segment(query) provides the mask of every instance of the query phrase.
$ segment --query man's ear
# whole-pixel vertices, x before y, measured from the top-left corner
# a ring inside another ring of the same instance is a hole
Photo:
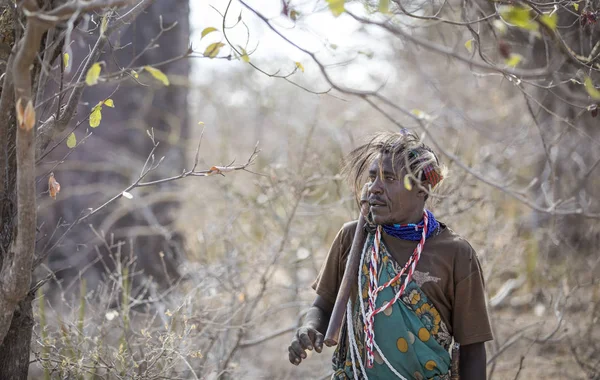
[[[417,191],[417,196],[421,198],[426,199],[429,195],[430,191],[428,190],[431,188],[430,183],[429,181],[421,181],[420,186],[418,186]]]

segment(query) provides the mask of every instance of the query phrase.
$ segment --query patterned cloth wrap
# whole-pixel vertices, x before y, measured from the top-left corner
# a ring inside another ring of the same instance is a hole
[[[375,341],[388,361],[398,373],[407,379],[450,380],[451,358],[449,352],[452,338],[438,312],[413,278],[398,301],[383,312],[376,315],[374,321]],[[369,255],[367,255],[361,271],[361,290],[352,306],[353,314],[353,329],[362,364],[369,379],[393,379],[397,377],[388,367],[379,353],[375,352],[375,362],[373,368],[369,368],[365,365],[364,324],[358,297],[362,297],[364,305],[368,304],[368,277]],[[364,379],[358,363],[354,363],[358,373],[354,375],[348,340],[348,329],[344,326],[340,340],[333,357],[333,372],[332,379],[339,380]],[[380,252],[382,264],[378,276],[380,284],[385,283],[403,269],[401,265],[394,261],[382,241]],[[404,274],[400,280],[380,292],[377,298],[376,307],[393,298],[398,291],[405,278]],[[369,232],[364,252],[369,252],[375,236]]]

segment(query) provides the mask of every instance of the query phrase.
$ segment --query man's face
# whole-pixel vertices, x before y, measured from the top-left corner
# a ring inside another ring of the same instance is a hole
[[[389,154],[380,155],[369,167],[369,191],[368,198],[373,221],[377,224],[401,224],[416,223],[420,222],[422,218],[426,192],[414,185],[410,191],[404,187],[404,176],[406,173],[399,164],[394,165]]]

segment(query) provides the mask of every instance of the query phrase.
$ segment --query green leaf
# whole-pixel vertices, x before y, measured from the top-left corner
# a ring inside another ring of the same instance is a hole
[[[516,67],[521,61],[523,57],[521,55],[517,54],[511,53],[509,57],[510,58],[507,58],[505,62],[507,66],[512,67]]]
[[[203,54],[205,57],[212,58],[210,59],[215,58],[218,54],[220,50],[226,44],[219,42],[218,43],[214,43],[209,45],[205,50]]]
[[[69,53],[64,53],[63,56],[63,64],[64,68],[67,68],[69,64],[69,60],[70,56]]]
[[[369,59],[372,59],[374,57],[374,53],[371,51],[365,51],[359,50],[357,53],[361,55],[363,55]]]
[[[85,81],[88,86],[92,86],[98,83],[98,79],[101,71],[101,67],[100,63],[94,63],[87,72]]]
[[[76,136],[73,131],[68,137],[66,143],[68,147],[72,149],[73,148],[76,146],[77,142]]]
[[[579,7],[579,4],[575,2],[572,4],[572,5],[575,11],[578,11]]]
[[[94,107],[90,115],[89,122],[90,127],[95,128],[99,126],[102,118],[101,109],[102,111],[102,103],[100,103]]]
[[[105,105],[109,107],[114,108],[114,103],[112,99],[110,98],[106,100],[102,103]]]
[[[379,0],[379,12],[384,13],[389,13],[389,0]]]
[[[205,37],[207,35],[213,32],[217,31],[219,30],[213,27],[206,27],[201,33],[201,39]]]
[[[305,71],[304,66],[299,62],[295,62],[296,67],[304,73]]]
[[[344,10],[345,0],[326,0],[333,15],[336,17],[340,16],[345,10],[345,8]]]
[[[540,18],[540,22],[547,26],[550,29],[554,31],[556,29],[558,20],[558,14],[555,12],[550,15],[542,14]]]
[[[246,50],[240,46],[241,47],[239,47],[242,53],[240,57],[243,61],[247,63],[250,62],[250,59],[248,55]]]
[[[467,50],[471,53],[473,52],[473,39],[469,39],[471,40],[466,41],[464,45]]]
[[[409,173],[404,176],[404,188],[405,186],[406,190],[411,191],[412,189],[412,185]]]
[[[525,7],[521,6],[508,6],[503,8],[500,12],[501,15],[504,20],[509,23],[520,28],[533,31],[538,29],[539,25],[533,21],[531,17],[530,8]]]
[[[589,95],[594,99],[600,99],[600,90],[596,89],[591,78],[590,77],[586,77],[584,83],[584,85]]]
[[[168,77],[160,70],[150,66],[144,66],[144,69],[150,73],[154,78],[161,82],[166,86],[169,86],[170,83]]]

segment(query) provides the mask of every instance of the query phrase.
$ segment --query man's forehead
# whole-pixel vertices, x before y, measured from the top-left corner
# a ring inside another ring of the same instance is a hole
[[[391,172],[400,171],[404,166],[399,162],[401,155],[395,156],[389,153],[384,153],[377,156],[373,161],[369,167],[370,172],[381,170]]]

